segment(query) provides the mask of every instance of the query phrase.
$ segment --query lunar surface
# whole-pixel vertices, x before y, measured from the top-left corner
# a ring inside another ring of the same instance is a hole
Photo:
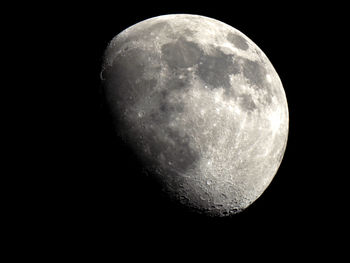
[[[119,133],[142,161],[145,168],[161,183],[162,189],[171,199],[194,211],[212,216],[225,216],[237,213],[245,209],[259,197],[269,185],[276,173],[283,157],[287,141],[289,120],[287,102],[284,90],[278,75],[265,54],[245,35],[231,26],[211,18],[195,15],[178,14],[155,17],[131,26],[113,38],[106,49],[101,74],[101,79],[107,95],[107,101],[117,125]]]

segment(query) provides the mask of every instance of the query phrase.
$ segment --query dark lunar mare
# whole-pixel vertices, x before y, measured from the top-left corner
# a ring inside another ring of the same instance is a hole
[[[230,82],[230,75],[239,74],[238,78],[244,78],[251,93],[254,88],[262,95],[266,89],[268,95],[258,96],[262,104],[271,102],[272,92],[266,78],[267,71],[262,61],[253,61],[234,54],[226,54],[215,46],[208,46],[211,54],[206,54],[196,42],[190,41],[192,32],[188,30],[179,36],[167,22],[162,21],[139,27],[135,27],[114,42],[106,52],[106,56],[114,62],[110,65],[105,65],[102,75],[109,106],[119,134],[123,142],[132,153],[145,170],[156,182],[157,187],[162,188],[186,207],[202,212],[208,211],[211,215],[229,213],[224,206],[227,198],[231,198],[229,187],[220,189],[226,194],[220,195],[222,203],[215,204],[217,196],[206,192],[205,189],[214,189],[214,183],[207,187],[205,181],[201,182],[195,175],[198,171],[197,162],[202,158],[200,153],[195,150],[195,141],[184,130],[172,125],[175,117],[183,117],[186,113],[185,104],[181,100],[181,95],[186,94],[191,87],[192,79],[198,77],[206,84],[206,88],[213,90],[219,88],[224,88],[224,99],[231,100],[240,104],[241,108],[248,112],[258,110],[265,106],[255,104],[250,93],[240,94]],[[248,50],[249,46],[246,40],[237,34],[229,33],[225,38],[236,47],[242,50]],[[158,36],[163,37],[170,42],[162,45],[160,55],[153,45],[153,39]],[[245,195],[239,193],[234,189],[238,196]],[[276,143],[276,151],[280,144]]]
[[[181,67],[195,63],[199,56],[199,51],[194,44],[181,39],[176,43],[182,48],[189,49],[197,54],[197,58],[188,54],[176,59],[177,54],[168,54],[168,63],[177,69],[172,75],[168,76],[163,87],[157,88],[158,79],[143,79],[145,67],[149,67],[149,60],[160,61],[154,54],[146,52],[139,48],[127,49],[116,57],[111,66],[104,67],[103,76],[103,82],[108,100],[108,104],[116,121],[117,133],[136,155],[148,173],[157,175],[157,168],[162,167],[162,176],[167,175],[166,186],[159,181],[167,191],[175,191],[184,184],[178,173],[184,173],[194,166],[199,157],[197,152],[189,145],[189,137],[185,134],[181,133],[175,128],[170,127],[169,124],[173,117],[183,111],[183,106],[182,102],[170,103],[169,98],[173,92],[188,89],[188,78],[190,77],[186,71],[182,71]],[[150,99],[148,106],[140,120],[137,117],[136,109],[146,98]],[[159,73],[160,67],[154,67],[154,72]],[[179,78],[179,74],[184,75],[183,79]]]
[[[267,86],[266,85],[262,85],[266,83],[266,69],[262,66],[260,62],[245,59],[243,65],[243,72],[244,76],[248,79],[249,82],[259,88],[263,88]]]
[[[175,42],[171,42],[163,45],[161,49],[162,49],[162,54],[164,59],[168,65],[172,69],[183,68],[187,68],[197,64],[201,56],[202,52],[198,45],[194,42],[188,41],[183,37],[181,37]]]
[[[112,66],[104,68],[103,76],[106,80],[105,85],[106,90],[109,95],[108,97],[116,100],[110,103],[112,106],[122,104],[127,101],[127,108],[138,103],[141,100],[150,93],[157,83],[157,79],[155,78],[146,80],[141,78],[144,73],[146,65],[148,64],[148,57],[145,56],[145,52],[141,49],[137,48],[133,48],[117,56],[114,60]],[[159,71],[160,67],[155,70]]]
[[[254,102],[251,95],[246,93],[239,96],[240,98],[240,106],[248,112],[251,112],[257,109],[259,109],[258,108]]]
[[[247,50],[249,47],[245,39],[242,37],[236,34],[230,32],[227,36],[227,40],[233,44],[236,47],[243,50]]]
[[[231,90],[227,91],[227,95],[235,96],[229,92],[233,92],[231,87],[229,75],[231,74],[235,74],[239,73],[240,69],[238,63],[234,59],[234,55],[227,55],[221,51],[213,48],[213,54],[209,55],[203,55],[200,59],[198,67],[198,75],[204,82],[209,84],[208,87],[213,89],[222,87],[226,90]]]

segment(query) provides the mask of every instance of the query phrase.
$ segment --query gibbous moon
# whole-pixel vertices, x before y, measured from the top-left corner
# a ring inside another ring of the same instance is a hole
[[[231,26],[214,19],[197,15],[178,14],[154,17],[131,26],[113,38],[106,49],[101,75],[101,79],[107,95],[107,102],[117,125],[119,134],[142,161],[145,168],[161,183],[162,189],[169,197],[194,211],[212,216],[225,216],[237,213],[245,209],[259,197],[269,185],[276,173],[283,157],[287,141],[289,120],[287,102],[284,90],[278,75],[265,54],[245,35]]]

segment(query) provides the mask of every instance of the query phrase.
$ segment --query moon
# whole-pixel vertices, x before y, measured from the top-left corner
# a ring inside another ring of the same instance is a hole
[[[268,58],[253,41],[236,29],[218,20],[198,15],[176,14],[155,17],[140,22],[128,28],[112,39],[105,51],[101,74],[101,79],[106,95],[106,99],[118,129],[118,134],[141,160],[144,166],[157,180],[168,197],[193,211],[210,216],[220,217],[227,216],[241,212],[261,196],[276,174],[282,160],[287,143],[289,120],[287,100],[280,78]]]

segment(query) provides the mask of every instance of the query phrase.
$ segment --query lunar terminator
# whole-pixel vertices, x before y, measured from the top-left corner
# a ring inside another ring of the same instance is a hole
[[[128,28],[116,36],[109,44],[106,50],[101,73],[101,79],[107,95],[107,102],[116,121],[119,133],[142,161],[145,168],[156,177],[169,197],[194,211],[212,216],[225,216],[237,213],[245,209],[261,195],[274,177],[283,158],[288,136],[288,108],[284,89],[277,73],[264,53],[247,36],[230,26],[215,19],[196,15],[177,14],[155,17],[141,22]]]

